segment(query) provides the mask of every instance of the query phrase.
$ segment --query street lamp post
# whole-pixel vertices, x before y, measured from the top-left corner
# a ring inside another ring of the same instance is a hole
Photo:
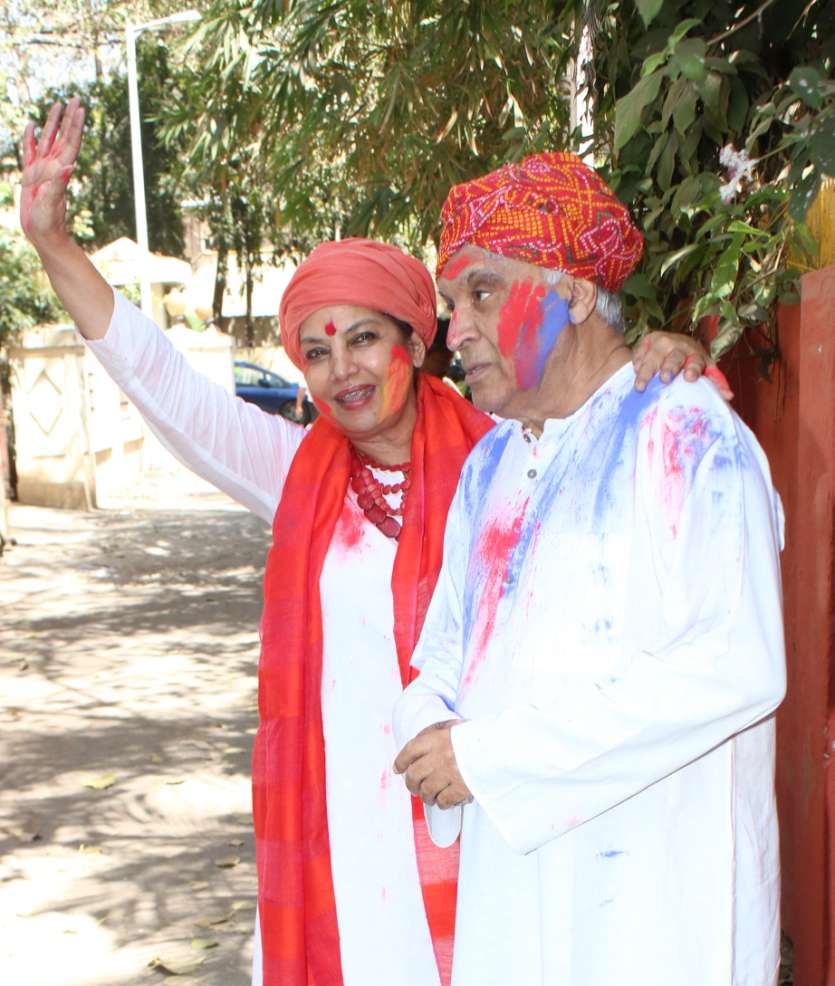
[[[137,242],[140,248],[140,286],[142,311],[147,317],[152,317],[151,288],[147,267],[147,256],[149,252],[143,161],[142,155],[138,85],[136,57],[136,36],[142,32],[173,24],[192,22],[200,19],[200,12],[193,10],[189,10],[139,25],[129,23],[125,30],[126,42],[131,150]]]

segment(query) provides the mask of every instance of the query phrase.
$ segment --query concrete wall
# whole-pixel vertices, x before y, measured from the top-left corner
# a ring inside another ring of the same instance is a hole
[[[90,510],[129,490],[140,472],[159,470],[175,473],[185,468],[157,441],[128,400],[86,348],[74,328],[66,325],[31,329],[11,352],[13,389],[12,404],[15,426],[19,501],[35,505]],[[199,371],[233,394],[232,339],[213,329],[198,333],[180,325],[168,331],[168,336]]]

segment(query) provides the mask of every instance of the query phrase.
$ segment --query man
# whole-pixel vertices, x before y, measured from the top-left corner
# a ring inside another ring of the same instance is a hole
[[[785,686],[778,555],[782,518],[765,459],[753,436],[707,381],[636,391],[616,293],[641,256],[641,238],[623,207],[595,173],[571,154],[542,154],[452,190],[443,211],[438,288],[453,310],[448,343],[460,351],[475,404],[506,418],[477,444],[465,466],[448,519],[442,572],[413,661],[422,671],[397,704],[394,729],[405,746],[394,765],[425,803],[434,839],[449,843],[462,831],[453,986],[763,986],[777,982],[779,936],[778,844],[773,784],[775,710]]]

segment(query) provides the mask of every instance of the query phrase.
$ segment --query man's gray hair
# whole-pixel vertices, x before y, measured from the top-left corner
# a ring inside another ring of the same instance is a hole
[[[623,304],[619,295],[597,285],[597,299],[595,309],[598,315],[608,324],[617,331],[624,332],[624,326]],[[558,284],[565,272],[549,269],[544,271],[544,278],[547,284]]]

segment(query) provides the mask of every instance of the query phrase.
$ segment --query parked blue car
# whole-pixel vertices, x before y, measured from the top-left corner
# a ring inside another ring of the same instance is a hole
[[[267,369],[245,361],[235,361],[234,368],[235,391],[237,396],[256,405],[269,413],[278,414],[294,422],[308,424],[316,414],[311,402],[305,397],[301,405],[301,409],[297,412],[297,400],[299,385],[288,381],[279,375]]]

